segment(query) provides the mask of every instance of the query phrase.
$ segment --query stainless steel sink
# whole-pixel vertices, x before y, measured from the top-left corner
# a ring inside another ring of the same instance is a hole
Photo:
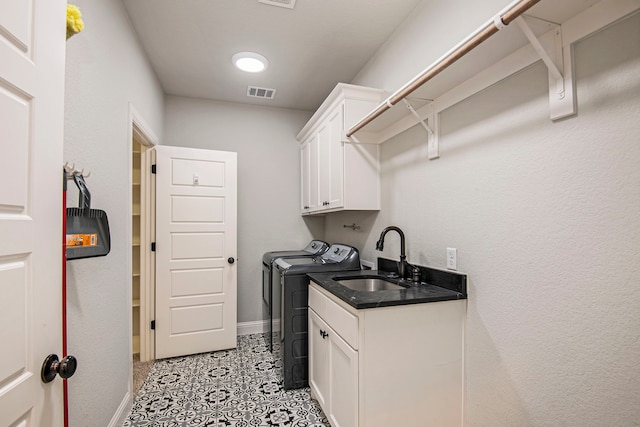
[[[388,281],[382,278],[376,277],[362,277],[346,278],[336,278],[335,280],[342,285],[352,290],[372,292],[384,290],[397,290],[406,289],[405,287]]]

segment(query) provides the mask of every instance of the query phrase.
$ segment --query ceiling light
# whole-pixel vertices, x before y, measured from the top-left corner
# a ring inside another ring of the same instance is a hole
[[[239,69],[246,72],[250,72],[254,73],[261,72],[267,69],[269,63],[267,59],[263,56],[259,54],[252,52],[240,52],[233,55],[232,60],[235,66]]]

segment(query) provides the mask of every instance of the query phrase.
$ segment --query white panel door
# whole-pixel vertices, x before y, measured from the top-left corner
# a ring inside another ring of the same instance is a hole
[[[237,153],[167,146],[156,146],[156,358],[165,358],[237,347],[237,272],[235,260],[237,252]]]
[[[1,0],[0,8],[0,296],[0,426],[63,426],[62,382],[59,378],[46,384],[40,380],[41,364],[50,353],[61,357],[62,337],[61,323],[62,231],[62,168],[65,43],[65,1]]]

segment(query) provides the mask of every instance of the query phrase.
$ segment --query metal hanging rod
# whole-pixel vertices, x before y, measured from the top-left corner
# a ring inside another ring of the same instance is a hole
[[[74,176],[81,176],[85,178],[87,178],[91,175],[91,171],[85,172],[84,168],[80,170],[76,169],[75,166],[75,162],[71,165],[67,162],[66,161],[63,167],[67,179],[73,179]]]
[[[471,51],[476,47],[523,14],[529,9],[541,0],[518,0],[508,6],[491,20],[477,30],[449,52],[400,89],[393,94],[383,103],[347,131],[345,136],[350,137],[400,101],[406,97]]]

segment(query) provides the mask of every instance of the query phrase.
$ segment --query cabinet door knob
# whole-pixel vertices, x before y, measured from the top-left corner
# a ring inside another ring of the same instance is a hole
[[[228,261],[229,264],[233,264],[235,261],[236,260],[232,257],[229,257],[227,261]]]
[[[328,333],[322,330],[318,331],[320,332],[320,336],[324,339],[326,339],[327,336],[328,338]]]

